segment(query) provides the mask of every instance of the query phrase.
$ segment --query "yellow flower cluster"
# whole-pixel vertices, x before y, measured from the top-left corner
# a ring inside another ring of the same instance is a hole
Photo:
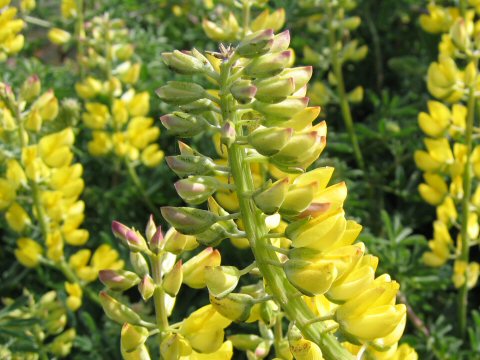
[[[467,284],[468,289],[476,285],[479,273],[479,263],[470,261],[466,247],[477,245],[479,233],[480,188],[477,184],[480,177],[480,145],[475,144],[473,133],[477,131],[473,126],[473,111],[479,84],[477,80],[478,69],[476,61],[472,56],[472,51],[476,45],[472,39],[478,36],[480,29],[480,22],[475,20],[475,10],[467,9],[463,18],[458,8],[444,8],[430,3],[429,14],[420,16],[420,24],[428,32],[443,34],[439,47],[439,60],[430,65],[427,76],[427,86],[430,93],[440,101],[428,101],[428,112],[421,112],[418,117],[419,126],[426,135],[424,142],[426,150],[417,150],[414,157],[417,167],[424,172],[424,182],[419,185],[419,193],[426,202],[436,207],[437,217],[433,225],[433,238],[429,242],[430,251],[426,252],[422,258],[428,266],[440,267],[453,258],[454,264],[453,284],[458,288]],[[464,68],[459,67],[458,63],[467,63]]]
[[[23,20],[20,19],[16,19],[17,12],[17,8],[9,6],[11,0],[0,0],[0,61],[4,61],[11,55],[18,53],[24,47],[24,36],[20,32],[23,28],[25,24]]]
[[[69,127],[62,130],[49,130],[58,128],[55,122],[59,109],[58,101],[51,89],[40,95],[41,85],[37,77],[33,76],[26,81],[17,97],[8,86],[1,84],[0,103],[1,122],[0,139],[2,146],[2,156],[5,160],[0,179],[0,209],[4,214],[7,224],[18,238],[15,252],[18,262],[27,267],[36,267],[42,261],[59,268],[65,264],[65,245],[77,247],[85,245],[89,237],[88,231],[80,228],[83,221],[85,204],[80,198],[84,186],[82,165],[73,161],[74,156],[72,151],[75,138],[73,129]],[[97,251],[99,260],[88,280],[95,280],[99,270],[111,265],[112,262],[99,247]],[[81,263],[77,265],[78,271],[89,271],[86,264]],[[81,296],[76,306],[71,307],[75,310],[81,304]],[[67,292],[71,293],[71,289],[67,286]]]
[[[132,60],[134,49],[132,44],[128,43],[128,31],[121,21],[98,17],[93,19],[87,33],[89,47],[86,58],[80,60],[89,68],[92,75],[77,83],[75,87],[78,95],[85,100],[85,113],[81,116],[86,127],[92,130],[92,139],[88,144],[88,151],[95,156],[103,156],[112,153],[119,158],[129,161],[141,161],[145,166],[154,167],[158,165],[163,158],[163,153],[156,142],[160,134],[159,128],[155,126],[153,118],[148,117],[150,96],[147,92],[138,92],[133,87],[140,76],[141,64]]]

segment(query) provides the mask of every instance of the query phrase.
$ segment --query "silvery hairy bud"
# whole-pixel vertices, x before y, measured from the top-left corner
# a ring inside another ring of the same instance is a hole
[[[274,35],[271,29],[263,30],[248,35],[241,41],[236,50],[236,52],[239,56],[250,58],[267,53],[270,49],[273,43]]]
[[[175,81],[171,81],[167,83],[167,85],[163,86],[156,91],[156,93],[162,101],[170,104],[179,105],[184,105],[195,101],[203,98],[205,94],[205,90],[199,85],[192,83]]]
[[[206,230],[211,226],[218,221],[218,216],[215,215],[208,211],[199,209],[184,207],[162,207],[161,212],[166,221],[167,221],[180,232],[187,235],[192,235],[197,234]]]
[[[205,130],[208,126],[207,121],[200,116],[196,116],[182,112],[174,112],[174,113],[165,115],[160,117],[160,119],[165,128],[167,128],[172,134],[177,135],[181,137],[191,137],[199,134]]]

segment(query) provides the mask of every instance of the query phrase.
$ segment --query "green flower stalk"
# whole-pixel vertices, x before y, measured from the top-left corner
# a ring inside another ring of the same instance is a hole
[[[307,68],[290,68],[289,33],[274,34],[272,30],[262,30],[247,36],[236,48],[220,45],[219,52],[203,54],[196,50],[163,54],[165,61],[176,72],[203,75],[217,86],[209,90],[197,84],[172,82],[160,88],[156,93],[164,102],[179,106],[180,112],[163,116],[168,129],[187,137],[210,131],[216,133],[220,143],[221,152],[227,156],[226,165],[216,164],[213,160],[180,142],[181,155],[170,157],[167,162],[173,170],[183,178],[177,186],[177,192],[188,202],[195,204],[208,201],[208,209],[162,207],[162,216],[180,233],[194,236],[200,244],[218,247],[224,239],[246,238],[255,258],[254,268],[264,278],[263,282],[252,284],[258,290],[252,294],[249,287],[235,291],[240,270],[234,267],[217,265],[201,274],[198,269],[196,287],[208,286],[212,306],[222,315],[236,322],[249,321],[259,303],[272,303],[272,313],[283,312],[300,334],[289,338],[291,352],[300,359],[305,355],[298,353],[302,341],[311,342],[311,351],[305,359],[322,353],[325,359],[352,359],[357,350],[350,351],[339,342],[340,333],[375,358],[378,351],[394,353],[405,324],[406,312],[404,304],[394,305],[399,285],[387,275],[374,277],[378,259],[366,254],[363,243],[353,244],[361,229],[357,223],[346,219],[342,207],[347,194],[344,183],[328,186],[333,168],[306,169],[319,157],[326,143],[326,126],[324,122],[313,123],[319,112],[309,107],[305,92],[312,70]],[[226,175],[238,200],[237,212],[229,213],[209,195],[220,193],[215,177]],[[276,356],[280,357],[284,337],[280,316],[262,318],[259,327],[276,328]],[[258,162],[267,166],[270,181],[258,184],[253,181]],[[267,85],[270,91],[258,91]],[[263,339],[262,346],[270,344]]]
[[[452,279],[455,287],[459,289],[458,305],[459,331],[461,337],[466,336],[468,305],[468,291],[477,284],[479,273],[479,263],[470,258],[470,248],[478,245],[479,228],[478,211],[480,191],[478,187],[480,150],[476,137],[478,130],[474,123],[476,107],[478,102],[478,31],[473,26],[478,23],[478,12],[471,6],[459,8],[455,7],[445,8],[430,4],[428,8],[430,14],[421,16],[420,23],[427,32],[443,34],[439,46],[439,55],[438,62],[433,62],[428,69],[427,86],[430,93],[441,101],[429,101],[428,112],[420,113],[418,119],[420,127],[426,136],[425,141],[426,151],[421,150],[415,151],[415,161],[418,168],[424,171],[424,182],[419,187],[420,194],[425,201],[437,208],[437,217],[433,225],[433,239],[429,241],[430,250],[424,254],[423,258],[426,264],[433,267],[443,266],[450,260],[454,260]]]

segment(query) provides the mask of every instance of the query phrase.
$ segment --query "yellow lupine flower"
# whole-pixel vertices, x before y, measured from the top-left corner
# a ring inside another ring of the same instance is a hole
[[[421,112],[418,117],[419,126],[426,135],[436,138],[444,134],[450,124],[451,113],[448,107],[441,103],[437,101],[429,101],[428,104],[429,113]]]
[[[106,105],[98,103],[87,103],[85,106],[88,112],[85,113],[81,116],[86,126],[92,129],[99,130],[105,128],[107,124],[110,117],[109,109]]]
[[[69,165],[73,159],[73,155],[70,149],[74,142],[75,137],[72,128],[69,127],[61,131],[42,137],[38,144],[39,155],[46,164],[51,167],[57,168]]]
[[[8,224],[15,232],[20,233],[24,230],[26,226],[28,226],[31,222],[30,218],[27,212],[15,201],[9,208],[5,215],[6,220]]]
[[[143,149],[152,142],[156,140],[160,136],[160,131],[158,127],[153,127],[153,118],[139,117],[135,117],[130,120],[127,129],[127,135],[131,144],[138,149]]]
[[[124,261],[118,258],[120,257],[119,253],[108,244],[101,244],[94,253],[92,257],[91,264],[92,268],[98,273],[98,271],[106,269],[118,270],[124,268]]]
[[[36,182],[37,182],[48,177],[50,173],[50,170],[40,157],[38,157],[38,145],[33,145],[22,148],[22,161],[25,171],[27,178]]]
[[[446,197],[441,205],[437,207],[437,218],[441,221],[446,224],[449,224],[457,220],[458,214],[453,199],[450,197]]]
[[[20,5],[21,10],[24,12],[29,12],[36,8],[36,1],[34,0],[21,0]]]
[[[8,180],[3,178],[0,178],[0,210],[2,210],[8,207],[16,197],[15,184]]]
[[[24,38],[22,34],[18,34],[23,28],[25,24],[21,19],[15,19],[18,10],[14,7],[7,7],[9,4],[9,2],[4,2],[6,3],[2,6],[3,10],[0,16],[0,61],[4,61],[8,56],[16,53],[20,51],[23,47],[24,43]]]
[[[82,302],[82,298],[83,292],[79,284],[75,283],[65,282],[64,286],[67,293],[69,295],[66,302],[68,307],[73,311],[76,311],[81,306]]]
[[[395,305],[395,297],[399,288],[398,282],[392,281],[388,275],[383,275],[375,280],[364,292],[340,305],[336,312],[336,320],[344,331],[364,341],[369,341],[387,336],[394,330],[405,314],[406,308],[404,304],[399,304]]]
[[[478,263],[474,262],[467,264],[465,261],[457,260],[454,263],[454,272],[452,278],[455,287],[458,288],[462,287],[465,283],[465,278],[467,281],[467,287],[470,289],[474,287],[478,281],[479,271],[480,268]]]
[[[123,100],[117,99],[115,99],[112,106],[112,111],[113,119],[116,125],[118,126],[122,126],[128,122],[129,115],[128,110],[126,104]]]
[[[394,357],[390,360],[418,360],[418,355],[415,350],[407,344],[403,344],[398,347],[396,353],[395,351]]]
[[[183,356],[178,360],[230,360],[233,355],[233,346],[231,341],[226,341],[215,351],[210,353],[204,354],[197,352],[193,350],[189,356]]]
[[[90,76],[83,81],[84,82],[79,82],[75,84],[75,89],[77,93],[81,98],[86,99],[90,99],[98,95],[102,90],[102,83],[98,80]]]
[[[131,117],[142,116],[146,116],[150,110],[150,96],[148,92],[144,92],[136,93],[132,90],[129,91],[122,96],[122,100],[126,102],[128,111]]]
[[[452,23],[456,18],[460,16],[459,10],[453,7],[445,8],[432,3],[427,6],[428,14],[422,14],[420,17],[420,24],[423,29],[428,32],[436,34],[437,33],[448,32]]]
[[[148,146],[142,151],[141,156],[141,160],[144,165],[150,167],[154,167],[156,166],[163,160],[164,156],[164,152],[160,149],[158,144],[151,144]]]
[[[426,173],[423,175],[426,182],[419,185],[419,192],[423,199],[428,203],[435,206],[441,203],[448,192],[447,184],[443,178],[443,177],[437,174],[430,173]]]
[[[443,34],[441,40],[439,44],[439,54],[442,56],[453,57],[455,53],[456,49],[455,45],[453,43],[451,38],[449,34]]]
[[[220,26],[206,19],[203,20],[202,25],[204,31],[209,38],[216,41],[229,41],[236,40],[240,30],[240,27],[237,20],[232,12],[222,18]]]
[[[33,267],[37,266],[43,253],[43,250],[40,244],[30,238],[19,238],[17,241],[17,248],[14,252],[17,259],[21,264],[27,267],[33,268]]]
[[[52,121],[57,117],[59,108],[58,100],[51,89],[40,96],[35,102],[32,106],[32,110],[38,110],[39,113],[43,121]]]
[[[414,153],[414,160],[416,165],[420,170],[428,172],[434,172],[438,171],[442,168],[444,164],[441,162],[434,159],[433,158],[428,152],[421,150],[416,150]]]
[[[128,67],[129,68],[125,71],[120,73],[119,77],[122,82],[128,84],[134,84],[138,81],[140,73],[141,67],[140,63],[136,63]]]
[[[68,231],[64,231],[62,232],[66,243],[73,246],[81,246],[85,244],[88,240],[89,236],[89,232],[87,230],[81,229],[75,229],[73,230]]]
[[[211,353],[217,351],[222,346],[224,338],[224,329],[231,324],[231,320],[228,319],[220,314],[209,304],[191,313],[183,322],[178,332],[181,334],[187,339],[194,350],[203,353]]]
[[[47,257],[52,260],[56,262],[60,261],[63,257],[63,247],[64,245],[62,237],[60,231],[56,230],[57,231],[50,232],[47,236],[46,242],[47,252]]]
[[[261,13],[252,21],[251,26],[251,31],[255,32],[260,30],[271,29],[276,32],[282,28],[285,22],[285,9],[281,8],[271,13],[269,9],[265,10]]]
[[[19,164],[17,160],[13,159],[8,159],[6,165],[7,165],[6,172],[6,178],[12,185],[13,183],[14,188],[17,189],[22,185],[26,184],[26,176],[24,171],[20,164]]]
[[[51,42],[57,45],[63,45],[69,42],[71,38],[71,34],[68,32],[62,29],[58,28],[52,28],[48,33],[48,37]]]
[[[107,132],[101,131],[93,131],[92,135],[93,139],[88,143],[88,151],[94,156],[102,156],[106,154],[112,150],[113,144],[112,140]]]
[[[437,139],[433,139],[425,138],[424,141],[426,147],[431,157],[435,160],[441,163],[445,164],[449,164],[453,163],[454,157],[448,139],[444,138]]]
[[[62,0],[61,6],[61,10],[62,16],[66,19],[68,19],[73,18],[77,16],[78,12],[77,4],[75,0]]]
[[[427,88],[432,95],[438,98],[452,103],[457,102],[463,97],[463,92],[458,87],[458,83],[461,79],[461,74],[452,58],[446,57],[440,57],[438,62],[433,62],[429,67],[427,75]]]

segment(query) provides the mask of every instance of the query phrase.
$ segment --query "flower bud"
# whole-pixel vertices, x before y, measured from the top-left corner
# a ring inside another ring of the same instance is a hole
[[[288,142],[292,137],[293,133],[293,129],[286,128],[272,127],[274,128],[259,127],[248,135],[248,140],[249,144],[257,150],[261,154],[266,156],[270,156],[275,154],[279,152]]]
[[[178,105],[182,105],[190,103],[203,98],[205,94],[205,90],[199,85],[193,83],[174,81],[170,81],[164,86],[158,89],[156,93],[162,101],[171,104]]]
[[[213,171],[216,165],[210,158],[204,156],[182,155],[178,155],[176,156],[170,156],[166,157],[166,161],[168,165],[178,176],[183,177],[189,175],[208,175],[213,174]]]
[[[202,232],[195,235],[197,242],[205,246],[210,246],[215,247],[219,245],[221,241],[229,237],[230,235],[224,225],[225,225],[223,221],[222,223],[216,223],[206,230]]]
[[[218,298],[224,297],[233,291],[237,285],[240,277],[240,272],[236,267],[230,266],[217,266],[213,267],[207,266],[209,267],[205,267],[205,274],[206,284],[210,294]]]
[[[246,36],[239,44],[235,52],[242,57],[251,58],[264,54],[270,51],[271,45],[272,47],[274,37],[273,30],[269,29],[256,32]]]
[[[67,356],[70,352],[73,344],[73,342],[76,336],[76,331],[72,328],[55,337],[55,339],[49,344],[49,348],[52,353],[57,356],[62,358]]]
[[[33,101],[34,99],[38,97],[41,91],[41,83],[38,76],[37,75],[33,75],[28,78],[27,79],[22,85],[20,93],[21,98],[26,101],[29,102]]]
[[[177,181],[174,185],[177,192],[182,199],[188,203],[195,205],[200,204],[206,201],[214,192],[218,190],[220,183],[218,179],[208,176],[191,176],[188,178]]]
[[[165,244],[165,240],[163,235],[161,226],[160,226],[158,227],[157,227],[155,232],[151,238],[150,239],[149,246],[150,250],[157,254],[162,250]]]
[[[241,79],[234,82],[230,87],[230,91],[235,99],[242,104],[250,102],[253,97],[255,97],[257,90],[256,86],[254,86],[250,80]]]
[[[204,71],[206,64],[199,59],[192,55],[188,52],[175,50],[172,53],[168,52],[162,53],[162,57],[167,66],[173,70],[181,74],[187,74],[189,75],[199,73]]]
[[[280,52],[272,53],[268,53],[259,57],[253,59],[244,69],[245,75],[252,77],[267,77],[275,75],[279,73],[287,67],[293,57],[293,50],[288,50]]]
[[[234,334],[236,335],[231,335],[226,338],[230,341],[231,341],[234,347],[235,348],[242,351],[248,351],[246,350],[254,351],[257,347],[263,340],[260,336],[252,334]]]
[[[258,208],[260,208],[265,214],[270,215],[275,213],[281,208],[282,204],[285,199],[288,189],[289,185],[289,178],[284,178],[274,183],[266,189],[259,193],[253,196],[253,199]]]
[[[142,277],[149,273],[149,269],[148,264],[146,260],[142,254],[138,252],[130,252],[130,262],[136,273],[141,277]]]
[[[170,228],[165,236],[165,250],[173,254],[177,255],[185,251],[190,251],[199,246],[194,236],[186,235],[180,233],[174,228]]]
[[[168,333],[163,339],[160,346],[160,352],[163,359],[178,359],[189,356],[192,352],[192,349],[189,343],[181,334],[175,333]]]
[[[309,98],[305,97],[301,98],[293,97],[287,97],[286,99],[278,103],[271,104],[258,101],[253,102],[252,106],[254,110],[255,110],[261,113],[265,116],[267,121],[272,118],[276,120],[279,119],[283,119],[287,120],[299,112],[303,110],[308,106]]]
[[[292,77],[275,76],[270,78],[256,80],[254,83],[257,89],[255,97],[257,100],[268,103],[272,103],[279,102],[285,99],[292,94],[295,90],[295,83]]]
[[[111,224],[112,232],[117,239],[121,240],[121,241],[124,245],[128,246],[127,238],[126,236],[128,231],[132,230],[123,224],[117,221],[112,221],[112,226]]]
[[[450,32],[450,36],[454,44],[459,50],[464,51],[469,48],[470,44],[470,39],[465,21],[466,20],[462,18],[458,18],[451,27]]]
[[[149,332],[147,328],[139,326],[135,326],[128,323],[124,323],[122,327],[121,334],[121,346],[124,351],[128,353],[135,351],[138,348],[145,343],[149,335]]]
[[[147,274],[142,279],[138,285],[138,289],[141,296],[144,301],[146,301],[152,297],[154,292],[156,288],[154,281],[151,277],[151,276]]]
[[[295,91],[297,91],[308,83],[312,76],[313,72],[313,66],[306,66],[304,67],[288,68],[282,71],[279,76],[283,77],[292,78],[295,84]]]
[[[284,200],[280,209],[280,214],[287,216],[297,216],[307,209],[313,201],[315,193],[317,189],[317,183],[312,183],[304,186],[293,185],[289,188]],[[289,227],[292,225],[290,223]]]
[[[70,41],[72,35],[68,32],[58,28],[52,28],[48,33],[48,37],[51,42],[57,45],[63,45]]]
[[[319,262],[313,262],[301,260],[288,260],[284,265],[284,270],[287,277],[291,284],[295,286],[299,291],[308,296],[312,296],[321,295],[328,291],[337,276],[337,270],[333,263],[327,261]]]
[[[180,289],[183,279],[182,260],[179,260],[174,266],[171,271],[164,276],[162,284],[163,288],[168,295],[175,297]]]
[[[151,242],[152,237],[153,237],[157,230],[153,217],[153,215],[150,215],[149,219],[146,226],[145,233],[148,242]]]
[[[296,114],[288,120],[283,122],[283,120],[279,123],[275,121],[274,122],[270,121],[266,123],[269,127],[272,124],[288,128],[292,128],[296,131],[300,131],[305,129],[307,127],[311,126],[312,122],[319,116],[320,112],[320,107],[307,107],[301,111]]]
[[[124,291],[134,286],[140,282],[138,275],[132,272],[124,270],[101,270],[99,273],[99,280],[106,286],[110,289],[117,291]]]
[[[126,240],[130,250],[134,252],[145,251],[149,250],[146,241],[140,233],[136,230],[128,230],[126,234]]]
[[[205,249],[201,252],[195,256],[189,259],[183,266],[183,282],[192,288],[202,288],[206,286],[206,283],[204,271],[205,267],[210,266],[219,266],[221,261],[221,256],[218,250],[214,250],[214,249],[210,247]]]
[[[180,232],[186,235],[193,235],[205,231],[212,225],[218,221],[218,216],[215,215],[208,211],[199,209],[184,207],[162,207],[161,212],[165,220],[168,222]]]
[[[288,49],[290,44],[290,34],[289,30],[286,30],[274,36],[272,47],[271,46],[270,52],[275,52],[284,51]]]
[[[201,99],[185,104],[179,106],[181,110],[187,113],[196,114],[202,114],[208,111],[216,111],[214,110],[218,108],[216,106],[211,100],[207,99]]]
[[[304,338],[299,330],[295,326],[291,326],[289,330],[288,336],[288,340],[290,345],[290,350],[296,360],[324,360],[321,349],[314,343]]]
[[[220,136],[221,144],[225,145],[225,146],[229,147],[234,143],[236,138],[236,134],[235,125],[230,121],[226,121],[224,125],[223,125],[221,129]]]
[[[251,310],[254,304],[254,299],[250,295],[239,293],[230,293],[224,297],[220,298],[214,296],[210,294],[209,298],[212,305],[215,310],[222,315],[227,318],[233,321],[238,322],[244,322],[250,316]]]
[[[162,116],[160,119],[165,128],[167,128],[173,135],[177,135],[181,137],[191,137],[199,134],[205,130],[208,125],[205,119],[200,116],[193,116],[193,115],[181,112],[174,112],[174,113]]]
[[[361,18],[357,16],[352,16],[354,17],[345,18],[347,19],[342,20],[341,26],[346,29],[352,31],[356,29],[361,23]]]
[[[141,319],[139,315],[127,306],[119,302],[104,291],[100,291],[100,301],[106,315],[112,320],[116,322],[121,324],[126,323],[130,323],[136,325],[140,323]]]

